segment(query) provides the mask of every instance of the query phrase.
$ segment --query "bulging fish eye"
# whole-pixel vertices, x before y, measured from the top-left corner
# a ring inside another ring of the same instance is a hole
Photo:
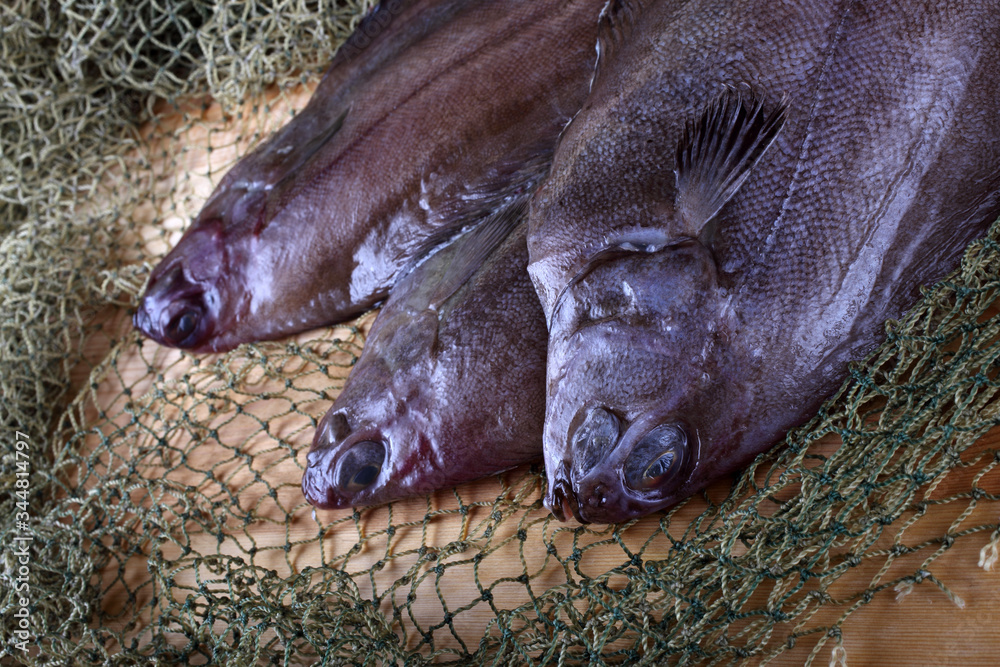
[[[573,446],[575,466],[581,475],[587,474],[614,447],[618,440],[620,431],[620,422],[616,415],[600,406],[591,410],[583,422],[576,430],[573,436]]]
[[[181,348],[196,331],[201,320],[201,312],[195,308],[189,307],[174,315],[164,329],[164,339],[170,344]]]
[[[353,446],[343,457],[340,464],[337,477],[337,485],[342,492],[349,493],[355,493],[363,490],[371,485],[376,479],[380,473],[385,459],[385,447],[382,443],[373,441],[361,441]]]
[[[642,491],[658,488],[676,476],[682,470],[687,449],[687,435],[681,427],[673,424],[661,424],[650,431],[639,441],[626,460],[623,471],[627,485],[635,490]]]

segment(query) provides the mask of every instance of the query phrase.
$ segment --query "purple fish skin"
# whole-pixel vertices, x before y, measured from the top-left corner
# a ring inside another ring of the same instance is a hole
[[[541,458],[541,436],[545,402],[545,367],[547,332],[541,307],[527,273],[526,223],[522,223],[467,282],[439,305],[435,293],[441,277],[467,248],[470,235],[463,236],[428,259],[398,284],[377,317],[361,355],[341,393],[318,426],[302,482],[304,495],[311,504],[327,509],[372,505],[446,488]]]
[[[640,8],[633,2],[611,2],[602,21],[602,51],[591,96],[560,141],[550,175],[536,194],[529,213],[529,269],[550,325],[544,446],[549,488],[546,503],[556,516],[588,522],[619,522],[670,506],[747,463],[809,417],[846,377],[848,362],[864,355],[885,338],[884,322],[905,312],[919,297],[919,286],[935,282],[957,266],[965,246],[1000,216],[1000,1],[866,3],[839,1],[661,0]],[[703,180],[693,178],[678,157],[710,110],[731,99],[762,104],[760,116],[780,119],[780,128],[732,195],[712,216]]]
[[[538,164],[547,164],[559,134],[584,101],[593,74],[598,15],[605,0],[415,0],[387,0],[367,18],[348,44],[339,52],[308,105],[292,121],[228,172],[182,239],[154,270],[133,321],[137,329],[161,344],[202,352],[225,351],[245,342],[274,339],[352,318],[383,300],[396,279],[429,249],[477,220],[531,179]]]

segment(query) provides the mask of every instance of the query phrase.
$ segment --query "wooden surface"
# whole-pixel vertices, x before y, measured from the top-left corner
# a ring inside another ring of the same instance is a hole
[[[817,664],[835,663],[842,658],[850,665],[997,665],[1000,654],[1000,565],[988,572],[978,564],[990,533],[979,533],[959,539],[927,569],[964,602],[960,607],[928,580],[901,596],[885,590],[847,618],[843,625],[843,654],[834,653],[834,642],[828,642],[815,657]],[[227,442],[246,442],[242,449],[253,454],[252,465],[238,459],[212,471],[220,487],[240,488],[242,506],[253,508],[262,519],[236,533],[234,539],[220,545],[213,534],[193,532],[189,546],[199,553],[244,553],[251,537],[259,549],[254,562],[282,573],[321,563],[320,547],[331,561],[342,555],[357,540],[357,534],[344,534],[344,524],[320,543],[313,539],[322,526],[350,513],[321,513],[317,518],[303,502],[297,485],[313,430],[297,414],[279,416],[288,406],[243,396],[232,399],[246,405],[256,419],[274,417],[266,434],[255,419],[226,421],[219,438]],[[180,361],[180,354],[146,342],[141,348],[133,343],[125,314],[109,310],[103,330],[87,341],[87,356],[96,363],[114,346],[116,357],[114,373],[102,372],[87,413],[92,421],[100,423],[99,410],[107,416],[104,432],[131,419],[120,390],[128,386],[134,400],[193,369],[189,361]],[[142,232],[147,253],[177,241],[186,215],[193,215],[221,173],[219,165],[231,160],[249,136],[245,131],[242,139],[232,141],[226,151],[187,151],[180,163],[175,156],[171,163],[184,187],[183,202],[167,197],[166,224],[176,230],[165,240],[154,229]],[[403,553],[424,539],[419,527],[385,538],[373,539],[366,550],[350,559],[350,569],[357,570],[385,557],[386,552]],[[911,543],[946,534],[961,508],[934,505],[907,536]],[[169,122],[150,141],[182,141],[195,148],[204,144],[207,128],[220,121],[217,109],[210,107],[184,138],[169,137]],[[464,636],[479,637],[493,615],[488,606],[480,605],[456,617]],[[866,587],[878,574],[878,568],[867,565],[845,575],[837,585],[845,590]],[[429,508],[420,500],[395,505],[394,524],[424,518]],[[1000,521],[1000,504],[983,502],[961,526],[984,524]],[[441,607],[432,589],[425,588],[414,604],[416,616],[441,617]],[[816,642],[804,638],[790,651],[771,664],[788,665],[803,664]],[[149,576],[142,555],[130,559],[126,579],[148,598],[149,589],[138,585]],[[520,573],[522,566],[512,545],[511,558],[493,558],[489,577]],[[497,497],[499,485],[492,479],[461,488],[463,499]],[[446,599],[466,600],[473,583],[452,577],[441,590]],[[497,605],[524,603],[523,586],[496,588]],[[621,564],[621,549],[609,549],[606,563],[597,555],[589,562],[595,572]],[[429,534],[430,541],[451,539],[479,519],[473,511],[465,528],[441,524],[442,535]],[[113,584],[103,606],[111,613],[125,603],[121,587]],[[810,627],[835,622],[844,608],[826,608],[810,621]],[[304,378],[304,389],[328,389],[334,381],[319,373]],[[212,468],[217,453],[201,448],[190,467]],[[673,523],[679,530],[702,509],[695,502],[676,516]],[[367,512],[364,524],[375,531],[387,521],[384,509]],[[401,557],[379,574],[387,581],[399,575],[410,561]],[[312,400],[297,407],[316,418],[326,410],[329,402]],[[266,477],[279,491],[272,499],[252,480],[254,471]],[[287,443],[298,452],[298,464],[275,451],[275,442]],[[993,432],[972,449],[1000,448],[1000,432]],[[436,508],[455,504],[452,491],[442,491],[431,500]],[[981,485],[992,493],[1000,493],[1000,475],[995,471]],[[544,573],[536,583],[539,588],[560,582],[560,572]],[[165,555],[180,557],[181,549],[171,541],[162,545]],[[163,382],[150,376],[149,368],[165,369]],[[289,98],[295,106],[307,97],[307,90]],[[189,482],[204,483],[204,473],[192,473]],[[78,386],[85,386],[86,370],[74,377]],[[725,493],[726,483],[715,486],[710,493]],[[287,527],[284,521],[285,511],[294,517]],[[144,475],[164,474],[150,467]],[[305,345],[314,335],[298,337]],[[324,341],[340,334],[327,331]],[[516,482],[517,470],[507,476]],[[180,580],[194,575],[183,571]],[[919,553],[924,559],[933,549]],[[915,568],[910,561],[898,565]],[[209,169],[209,160],[220,161]]]

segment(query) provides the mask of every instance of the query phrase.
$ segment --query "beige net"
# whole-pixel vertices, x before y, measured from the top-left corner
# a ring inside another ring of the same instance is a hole
[[[0,456],[0,655],[5,662],[36,664],[174,663],[217,664],[632,664],[761,662],[788,653],[802,659],[843,660],[843,625],[850,614],[872,601],[928,583],[951,595],[936,563],[954,544],[973,542],[986,569],[997,561],[1000,542],[1000,455],[981,438],[998,423],[1000,226],[968,249],[961,269],[937,287],[901,323],[889,323],[889,342],[862,364],[816,418],[734,480],[725,480],[674,510],[617,527],[560,525],[541,507],[542,470],[528,466],[489,480],[378,508],[313,514],[298,486],[313,428],[332,401],[360,351],[371,318],[288,340],[242,347],[226,355],[192,356],[145,341],[130,329],[130,313],[150,269],[175,241],[228,167],[303,106],[320,72],[368,2],[155,0],[22,2],[0,6],[0,169],[0,415],[4,426]]]

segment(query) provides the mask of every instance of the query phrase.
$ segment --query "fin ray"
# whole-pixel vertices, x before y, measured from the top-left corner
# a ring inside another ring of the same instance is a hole
[[[525,222],[531,192],[524,192],[512,197],[486,219],[465,235],[452,242],[463,245],[442,276],[429,300],[431,306],[438,308],[454,294],[477,272],[493,253],[519,225]]]
[[[785,120],[787,105],[784,99],[769,113],[765,113],[763,99],[753,92],[729,88],[711,103],[698,121],[688,123],[677,150],[676,163],[676,211],[695,236],[708,246],[714,233],[713,219],[726,202],[734,196],[749,175],[752,169],[775,139]]]
[[[530,156],[522,160],[516,157],[507,161],[514,168],[501,168],[494,178],[475,187],[474,191],[452,210],[443,212],[442,216],[446,219],[436,230],[423,240],[414,255],[418,259],[399,275],[406,275],[437,249],[472,228],[477,227],[514,199],[523,195],[532,193],[547,173],[552,159],[553,147],[542,148],[534,147],[524,151]]]

